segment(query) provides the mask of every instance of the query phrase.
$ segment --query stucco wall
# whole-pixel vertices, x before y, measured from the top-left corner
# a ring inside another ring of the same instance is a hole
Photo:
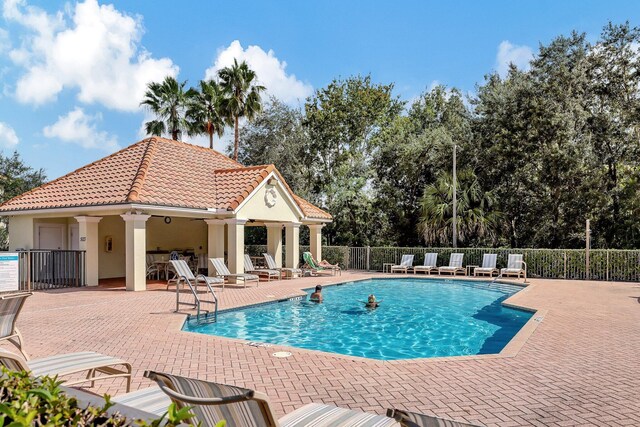
[[[98,261],[99,265],[98,269],[99,273],[99,278],[110,278],[125,277],[126,273],[125,236],[125,221],[119,216],[104,216],[98,225],[99,254]],[[105,237],[110,235],[113,241],[112,252],[105,252]]]
[[[16,216],[9,218],[9,250],[15,250],[19,248],[24,249],[34,249],[34,228],[33,217],[27,216]]]
[[[147,251],[153,251],[157,250],[166,251],[170,251],[174,249],[191,249],[198,253],[207,253],[207,225],[203,220],[186,218],[171,217],[172,220],[170,224],[166,224],[163,217],[150,217],[146,224],[146,231]]]
[[[296,213],[295,206],[289,200],[284,190],[279,183],[274,186],[277,194],[275,201],[275,205],[271,207],[267,206],[265,199],[267,189],[264,183],[254,194],[251,198],[247,200],[243,206],[237,211],[237,218],[285,222],[299,222],[300,220]]]

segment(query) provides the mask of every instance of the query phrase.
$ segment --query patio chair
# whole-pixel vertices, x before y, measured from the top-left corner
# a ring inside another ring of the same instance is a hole
[[[64,385],[69,386],[90,382],[92,387],[95,381],[102,380],[108,380],[121,377],[126,378],[126,392],[130,391],[132,368],[130,364],[120,359],[94,352],[81,352],[56,355],[27,361],[19,355],[0,349],[0,365],[15,371],[25,371],[36,377],[43,376],[54,376],[63,377],[75,374],[76,378],[64,380]],[[77,379],[77,374],[85,374],[83,379]]]
[[[269,282],[272,277],[278,280],[281,278],[281,274],[279,270],[265,269],[258,269],[254,267],[251,257],[247,253],[244,256],[244,265],[245,273],[248,273],[257,275],[260,277],[266,277]]]
[[[491,278],[495,272],[498,275],[499,271],[496,267],[497,258],[497,254],[484,254],[483,259],[482,266],[474,268],[474,276],[485,275],[489,275]]]
[[[308,265],[313,268],[314,266],[318,269],[323,270],[331,270],[334,275],[341,274],[341,267],[337,264],[331,264],[324,260],[318,262],[313,256],[310,252],[303,252],[303,258]],[[309,260],[313,265],[310,265],[309,264]],[[308,259],[304,257],[308,255]]]
[[[249,389],[150,371],[146,371],[144,376],[156,382],[179,408],[189,407],[193,416],[188,422],[205,426],[214,426],[218,421],[225,420],[228,426],[300,427],[305,426],[342,426],[383,427],[397,426],[397,422],[389,417],[321,404],[312,403],[304,406],[277,420],[266,395]]]
[[[504,277],[505,276],[517,276],[518,279],[522,275],[526,281],[527,277],[526,272],[526,264],[523,260],[523,254],[509,254],[508,259],[507,267],[500,270],[500,275]]]
[[[327,273],[334,275],[336,274],[336,270],[320,267],[315,261],[312,256],[310,252],[303,252],[303,259],[305,262],[305,266],[302,268],[310,271],[312,275]]]
[[[29,358],[23,347],[23,339],[16,325],[17,319],[27,298],[33,294],[29,292],[22,292],[9,295],[4,295],[0,297],[0,341],[8,341],[15,345],[27,361]]]
[[[171,260],[170,263],[173,269],[176,273],[176,286],[180,280],[184,280],[188,282],[192,287],[196,287],[198,283],[206,283],[210,285],[222,284],[224,288],[224,279],[217,277],[208,277],[203,275],[199,275],[195,276],[189,267],[186,261],[182,260]],[[169,285],[167,284],[167,290]]]
[[[160,270],[158,266],[155,262],[154,255],[150,254],[146,254],[146,267],[147,265],[146,276],[147,278],[152,277],[155,273],[156,279],[157,280],[159,280],[160,276]]]
[[[478,427],[478,426],[462,422],[455,421],[436,417],[412,412],[396,409],[387,409],[387,416],[394,419],[399,422],[401,427]]]
[[[424,272],[425,274],[429,274],[434,271],[438,271],[437,264],[437,259],[438,253],[425,253],[423,265],[418,265],[413,267],[414,275],[418,272]]]
[[[391,273],[397,272],[408,273],[408,271],[413,265],[414,255],[403,255],[401,261],[402,262],[398,265],[391,266],[391,270],[390,268]]]
[[[462,266],[464,253],[452,253],[450,256],[449,266],[443,266],[438,268],[438,273],[439,275],[443,273],[449,273],[455,276],[456,274],[460,272],[465,275],[466,271]]]
[[[280,271],[283,279],[291,279],[295,277],[302,277],[302,270],[298,268],[287,268],[277,267],[276,263],[274,259],[271,255],[267,253],[262,253],[268,268],[271,269]]]
[[[209,258],[210,263],[211,263],[216,271],[216,274],[224,280],[233,279],[240,282],[242,282],[245,288],[248,282],[255,282],[257,287],[259,283],[259,276],[252,274],[248,274],[244,273],[240,274],[232,274],[228,269],[224,262],[223,258]],[[224,282],[222,286],[224,290]]]

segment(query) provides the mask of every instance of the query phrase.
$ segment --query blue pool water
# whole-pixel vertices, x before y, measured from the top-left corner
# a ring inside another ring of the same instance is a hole
[[[373,279],[336,286],[327,286],[323,290],[324,301],[321,305],[304,300],[279,302],[218,313],[218,323],[202,325],[186,322],[183,330],[207,334],[303,348],[383,360],[389,360],[498,353],[533,315],[529,312],[503,307],[500,303],[522,288],[509,285],[447,280],[396,279]],[[363,303],[372,292],[380,300],[384,300],[376,310],[366,309]]]

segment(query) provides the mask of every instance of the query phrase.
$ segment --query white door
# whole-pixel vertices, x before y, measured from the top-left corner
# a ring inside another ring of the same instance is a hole
[[[69,225],[69,249],[72,250],[79,250],[79,225],[77,224],[71,224],[73,225]]]
[[[63,234],[64,228],[62,224],[38,224],[38,245],[39,249],[62,249],[63,245]]]

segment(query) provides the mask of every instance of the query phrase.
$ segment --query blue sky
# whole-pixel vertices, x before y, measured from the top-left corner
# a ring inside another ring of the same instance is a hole
[[[141,126],[147,115],[138,105],[146,83],[170,74],[194,84],[236,58],[247,60],[271,93],[292,105],[300,105],[304,98],[336,77],[370,73],[377,83],[396,82],[396,93],[408,101],[436,83],[454,86],[470,94],[487,73],[504,70],[510,61],[524,68],[539,44],[575,30],[587,33],[590,40],[595,40],[606,22],[640,24],[640,2],[630,1],[324,1],[256,1],[232,2],[210,1],[146,1],[82,2],[11,0],[3,1],[0,22],[0,148],[6,155],[16,149],[30,166],[44,168],[51,179],[142,139]],[[206,138],[190,139],[194,143],[206,144]]]

